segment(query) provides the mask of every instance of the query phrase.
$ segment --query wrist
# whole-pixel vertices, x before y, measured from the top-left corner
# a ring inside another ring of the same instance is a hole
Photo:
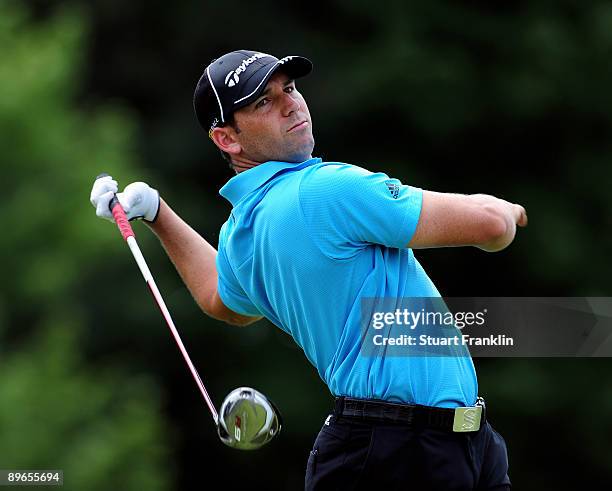
[[[159,196],[158,202],[158,206],[156,214],[153,220],[143,220],[156,234],[160,233],[166,225],[168,213],[170,209],[166,202]]]
[[[160,202],[161,200],[159,192],[155,189],[151,188],[150,191],[151,195],[150,196],[151,203],[150,208],[147,212],[145,216],[143,216],[143,221],[151,224],[155,223],[158,218],[160,210]]]

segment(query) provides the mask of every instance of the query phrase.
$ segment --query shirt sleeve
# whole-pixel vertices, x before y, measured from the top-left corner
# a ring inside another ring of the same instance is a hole
[[[332,164],[315,168],[304,176],[300,189],[300,201],[305,219],[313,239],[324,253],[330,257],[337,258],[351,257],[369,244],[380,244],[388,247],[405,248],[414,234],[420,215],[422,203],[422,189],[403,184],[398,179],[390,178],[386,173],[373,173],[365,169],[347,164]]]
[[[260,316],[261,314],[250,300],[240,284],[232,268],[225,249],[226,245],[225,236],[225,225],[221,231],[216,261],[216,265],[218,276],[218,282],[217,287],[219,295],[226,307],[239,314],[249,316]]]

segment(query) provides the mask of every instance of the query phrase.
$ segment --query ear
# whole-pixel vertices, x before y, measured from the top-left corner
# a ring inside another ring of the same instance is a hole
[[[231,155],[236,155],[241,154],[242,148],[236,137],[236,132],[229,125],[224,127],[218,127],[213,129],[210,135],[210,137],[217,147],[221,150]]]

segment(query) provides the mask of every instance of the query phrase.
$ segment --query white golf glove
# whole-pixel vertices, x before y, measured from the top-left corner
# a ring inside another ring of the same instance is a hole
[[[125,187],[123,193],[117,193],[118,185],[116,181],[110,176],[106,176],[96,180],[93,185],[90,197],[90,201],[96,209],[96,215],[100,217],[113,221],[113,217],[109,208],[109,204],[115,193],[129,220],[139,219],[143,219],[149,222],[154,222],[158,213],[160,200],[158,191],[152,188],[144,182],[134,182]]]

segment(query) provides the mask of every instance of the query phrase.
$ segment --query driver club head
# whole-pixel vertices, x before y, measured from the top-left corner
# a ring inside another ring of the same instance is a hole
[[[254,450],[263,446],[275,437],[281,429],[282,423],[281,415],[275,405],[265,396],[255,389],[247,387],[241,387],[232,391],[224,400],[220,408],[218,424],[218,434],[223,443],[233,448],[244,450]]]

